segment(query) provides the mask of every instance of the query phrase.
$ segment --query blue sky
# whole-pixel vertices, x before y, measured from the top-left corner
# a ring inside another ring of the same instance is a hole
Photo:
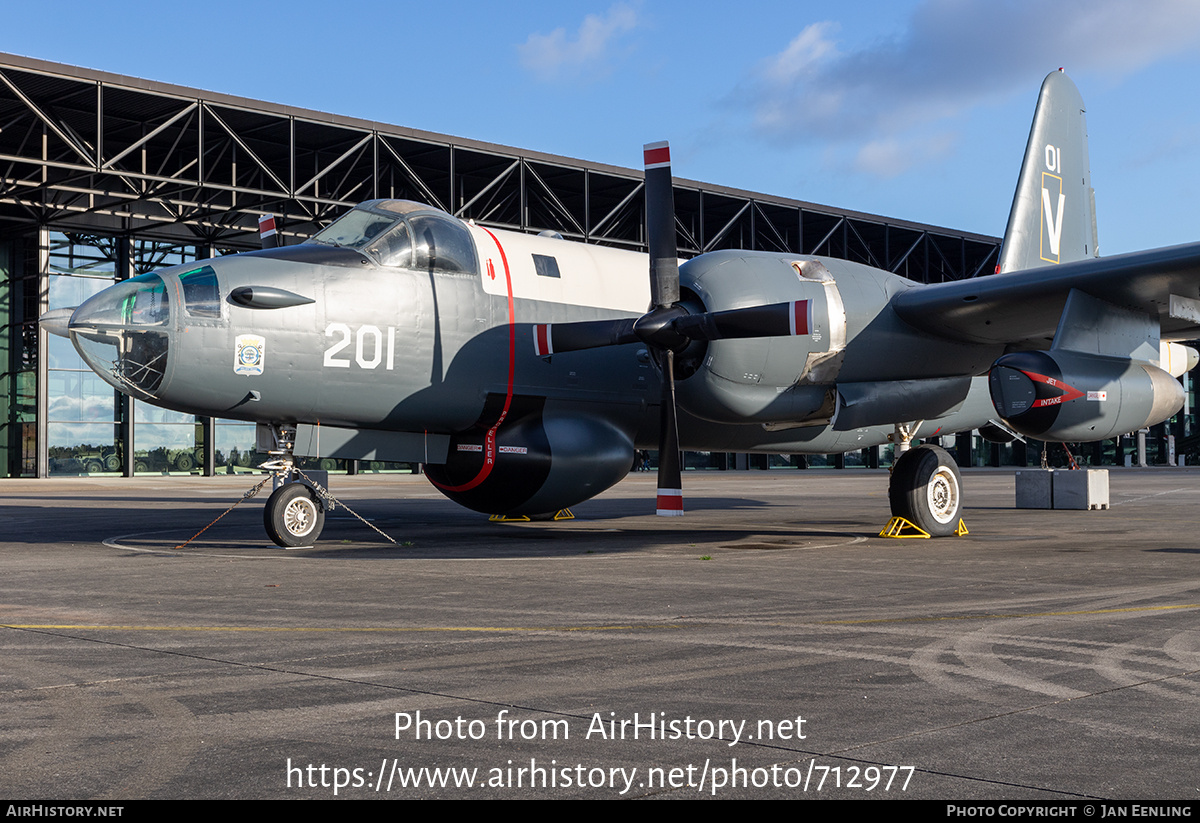
[[[0,51],[634,168],[644,142],[669,138],[678,176],[981,233],[1002,234],[1040,81],[1049,72],[1064,65],[1088,104],[1091,162],[1103,255],[1200,240],[1200,4],[1191,0],[1025,0],[819,3],[813,2],[549,2],[444,4],[347,0],[332,2],[166,4],[150,2],[76,3],[50,1],[6,6]]]

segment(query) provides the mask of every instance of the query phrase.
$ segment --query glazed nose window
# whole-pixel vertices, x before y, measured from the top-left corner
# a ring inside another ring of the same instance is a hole
[[[152,397],[159,388],[166,370],[169,342],[170,298],[166,284],[157,274],[147,274],[115,285],[89,299],[72,316],[69,329],[74,346],[91,368],[116,387],[144,397]]]

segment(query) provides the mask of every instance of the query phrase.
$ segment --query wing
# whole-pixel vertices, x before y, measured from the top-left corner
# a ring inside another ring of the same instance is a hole
[[[1104,258],[1095,258],[963,281],[915,287],[894,296],[891,303],[897,314],[909,324],[935,335],[968,342],[1012,345],[1019,348],[1047,349],[1054,337],[1071,291],[1077,290],[1110,304],[1141,312],[1158,322],[1162,340],[1190,340],[1200,338],[1200,243],[1195,243]]]

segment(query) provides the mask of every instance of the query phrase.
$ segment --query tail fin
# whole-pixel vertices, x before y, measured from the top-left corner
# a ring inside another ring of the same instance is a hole
[[[1048,75],[1042,85],[996,271],[1009,272],[1098,256],[1094,196],[1091,185],[1084,103],[1074,83],[1060,69]]]

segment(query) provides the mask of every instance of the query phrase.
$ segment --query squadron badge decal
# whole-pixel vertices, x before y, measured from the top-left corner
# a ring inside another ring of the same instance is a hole
[[[248,375],[263,374],[265,354],[265,338],[255,335],[239,335],[236,339],[234,367],[235,374]]]

